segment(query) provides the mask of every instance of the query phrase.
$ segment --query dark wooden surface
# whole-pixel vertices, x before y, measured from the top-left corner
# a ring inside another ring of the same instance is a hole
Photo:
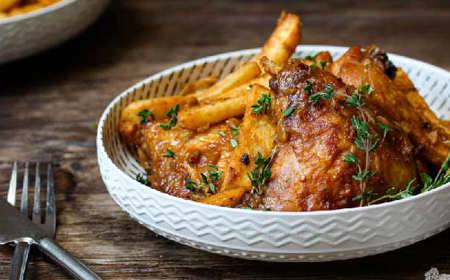
[[[281,9],[300,12],[304,23],[304,43],[340,45],[366,44],[374,41],[389,51],[417,58],[450,70],[450,31],[450,1],[354,1],[345,3],[341,1],[274,1],[266,2],[248,1],[198,2],[176,1],[123,0],[113,2],[103,17],[81,36],[57,48],[32,58],[0,67],[0,189],[3,196],[9,175],[9,162],[14,159],[51,159],[59,164],[56,175],[57,187],[58,227],[56,239],[66,248],[85,261],[105,279],[281,279],[423,279],[425,271],[435,266],[442,272],[450,273],[450,230],[412,246],[390,253],[357,260],[318,264],[282,264],[248,261],[219,256],[188,248],[157,236],[131,220],[114,203],[106,192],[97,168],[94,124],[109,101],[123,90],[150,74],[185,61],[222,52],[260,46],[271,30]],[[38,254],[33,254],[27,279],[71,279],[62,270]],[[11,249],[3,246],[0,250],[0,279],[6,279],[9,271]]]

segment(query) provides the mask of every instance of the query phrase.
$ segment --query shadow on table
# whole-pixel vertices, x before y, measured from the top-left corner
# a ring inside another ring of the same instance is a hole
[[[209,274],[210,279],[256,279],[287,279],[394,279],[392,275],[396,275],[395,279],[424,279],[424,274],[432,267],[436,267],[443,273],[449,273],[450,269],[448,261],[450,250],[450,230],[448,230],[429,239],[396,251],[386,253],[374,256],[351,260],[320,263],[268,263],[256,261],[249,261],[229,258],[229,263],[225,260],[216,260],[220,267],[226,262],[228,267],[221,267],[213,272],[203,268],[193,269],[185,268],[187,274],[202,277]]]

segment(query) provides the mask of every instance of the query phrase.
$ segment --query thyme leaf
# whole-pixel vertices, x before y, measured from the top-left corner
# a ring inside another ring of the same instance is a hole
[[[152,187],[152,185],[150,181],[149,182],[147,174],[142,174],[140,173],[136,175],[136,181],[140,182],[141,183],[150,187]]]
[[[272,96],[269,94],[262,94],[258,100],[257,99],[257,103],[251,106],[253,112],[257,114],[265,113],[270,108],[272,100]]]
[[[168,149],[167,149],[166,153],[162,156],[164,157],[171,158],[174,158],[175,154],[172,150]]]
[[[141,118],[140,124],[144,124],[150,121],[149,118],[150,116],[153,122],[156,119],[155,116],[150,110],[146,109],[138,113],[138,117],[139,115]]]
[[[272,152],[271,155],[265,158],[260,152],[258,152],[255,161],[255,168],[251,172],[247,174],[252,186],[252,194],[258,194],[258,195],[262,194],[264,185],[265,185],[272,175],[271,167],[275,156],[278,150],[276,147]]]
[[[296,109],[296,106],[290,106],[283,112],[283,116],[286,118],[290,116]]]
[[[180,106],[181,105],[177,104],[169,110],[166,114],[169,119],[169,123],[163,123],[159,126],[165,130],[169,130],[174,127],[177,123],[178,119],[178,114]]]
[[[326,100],[331,100],[332,98],[335,94],[333,85],[327,84],[324,90],[320,92],[315,93],[309,96],[309,102],[313,104],[314,104],[320,101],[321,99]]]

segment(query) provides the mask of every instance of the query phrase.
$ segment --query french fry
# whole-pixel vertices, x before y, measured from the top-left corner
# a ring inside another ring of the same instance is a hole
[[[157,120],[161,120],[165,118],[167,113],[170,109],[178,104],[182,107],[185,105],[191,105],[196,103],[196,99],[190,96],[173,96],[171,97],[167,97],[155,98],[146,100],[142,100],[134,102],[128,105],[122,112],[119,124],[119,130],[121,135],[126,139],[133,139],[136,132],[139,124],[141,120],[139,113],[145,110],[151,111]]]
[[[218,80],[218,78],[214,76],[210,76],[194,81],[192,81],[186,84],[183,88],[180,93],[181,96],[192,94],[209,88],[215,84]]]
[[[261,71],[260,68],[256,62],[250,62],[243,65],[234,72],[230,74],[220,81],[218,82],[208,90],[197,93],[193,95],[197,98],[200,103],[204,100],[220,94],[231,89],[241,85],[251,80],[260,75]]]
[[[245,104],[246,96],[244,95],[242,96],[228,99],[211,104],[203,105],[191,108],[184,110],[179,113],[179,124],[183,127],[192,130],[200,129],[200,130],[208,128],[210,125],[221,122],[232,117],[236,117],[242,115],[245,110]]]
[[[210,98],[205,99],[200,103],[207,104],[212,103],[221,100],[223,100],[231,98],[236,98],[240,96],[246,95],[251,91],[251,87],[255,84],[258,84],[263,86],[268,87],[271,76],[267,74],[263,75],[235,88],[232,89],[217,95]],[[239,114],[243,116],[243,112]]]
[[[295,50],[301,39],[301,28],[302,24],[299,16],[290,13],[282,12],[278,21],[277,25],[275,29],[269,38],[264,45],[262,51],[253,58],[253,62],[254,61],[258,62],[261,58],[265,56],[279,66],[283,66],[291,56]]]

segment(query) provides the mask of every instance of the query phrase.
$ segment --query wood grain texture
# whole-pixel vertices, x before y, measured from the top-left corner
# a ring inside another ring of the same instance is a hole
[[[279,12],[283,9],[300,13],[304,23],[304,43],[313,44],[350,45],[375,42],[387,50],[422,60],[450,70],[450,53],[446,50],[450,44],[450,1],[347,1],[247,1],[174,1],[124,0],[113,2],[103,17],[81,36],[55,49],[32,58],[0,67],[0,196],[4,194],[9,175],[9,161],[29,159],[52,160],[59,163],[56,174],[58,219],[57,239],[64,247],[87,263],[105,279],[390,279],[422,279],[425,272],[433,266],[445,273],[450,273],[450,230],[420,243],[394,252],[356,260],[316,264],[279,264],[240,260],[211,254],[189,248],[157,236],[129,219],[109,197],[101,180],[97,167],[94,124],[110,100],[123,90],[152,73],[192,59],[227,51],[260,46],[273,27]],[[27,279],[72,279],[58,267],[36,252],[32,258]],[[4,246],[0,251],[0,279],[7,279],[12,249]]]

